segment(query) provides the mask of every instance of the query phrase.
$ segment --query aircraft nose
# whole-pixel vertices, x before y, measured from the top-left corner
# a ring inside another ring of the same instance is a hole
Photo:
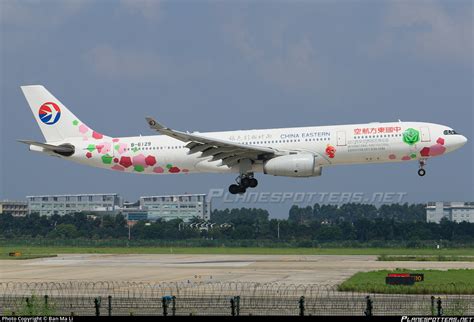
[[[461,147],[466,144],[468,140],[467,139],[466,137],[462,135],[458,135],[454,143],[454,148],[457,149]]]

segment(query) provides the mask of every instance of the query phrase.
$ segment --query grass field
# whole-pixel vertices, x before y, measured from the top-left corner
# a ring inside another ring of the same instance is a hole
[[[57,254],[23,254],[23,252],[21,256],[9,256],[8,253],[1,253],[0,256],[0,260],[4,259],[11,260],[24,260],[41,258],[52,257],[57,257]]]
[[[398,269],[394,270],[383,270],[367,272],[361,272],[357,273],[337,287],[341,291],[371,292],[376,293],[418,294],[474,294],[474,270],[470,269],[453,269],[445,271],[435,270],[417,270]],[[385,278],[388,273],[420,273],[424,274],[424,281],[418,282],[411,286],[405,285],[385,285]]]
[[[251,247],[247,248],[227,247],[124,247],[72,247],[50,246],[52,247],[34,246],[29,247],[24,245],[18,246],[0,246],[0,258],[4,258],[9,252],[18,251],[26,255],[62,254],[73,253],[83,253],[88,254],[92,253],[107,254],[227,254],[283,255],[389,255],[432,256],[474,256],[474,248],[437,249],[419,248],[421,249],[407,248],[267,248]]]
[[[444,255],[431,255],[433,256],[427,255],[381,255],[376,259],[379,261],[438,261],[442,262],[447,261],[457,261],[474,262],[474,256],[466,256]]]

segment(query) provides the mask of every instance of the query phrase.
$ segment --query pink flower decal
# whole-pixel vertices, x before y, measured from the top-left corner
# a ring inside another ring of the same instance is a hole
[[[165,170],[161,167],[155,167],[153,170],[153,172],[158,173],[163,173],[164,171]]]
[[[410,156],[404,156],[403,155],[402,160],[407,161],[407,160],[411,160]]]
[[[422,156],[426,157],[430,155],[430,148],[428,147],[424,147],[420,152],[421,156]]]
[[[87,152],[86,155],[87,158],[92,158],[92,153],[91,152]]]
[[[133,165],[140,165],[144,167],[148,166],[147,165],[145,161],[145,156],[143,154],[139,154],[139,155],[133,157]]]
[[[117,138],[114,138],[112,141],[115,143],[119,141],[121,139]]]
[[[396,155],[392,154],[390,154],[389,157],[390,160],[392,160],[396,159]]]
[[[445,145],[444,147],[445,142],[444,138],[439,138],[436,140],[437,144],[433,145],[429,147],[424,147],[420,152],[421,156],[425,157],[432,156],[438,156],[444,154],[446,150]]]
[[[326,155],[330,158],[334,158],[336,153],[336,148],[333,146],[329,144],[328,144],[325,151]]]
[[[93,136],[93,138],[98,140],[103,138],[103,134],[99,133],[100,132],[93,131],[92,138]]]
[[[431,145],[429,155],[432,156],[438,156],[443,154],[446,150],[446,149],[443,145],[439,144],[437,144],[432,146]]]
[[[123,154],[124,153],[127,146],[127,144],[121,143],[118,146],[118,152],[119,154]]]
[[[145,161],[148,166],[154,166],[156,163],[156,158],[154,156],[150,155],[146,157]]]
[[[177,167],[171,167],[169,170],[170,173],[179,173],[181,170]]]
[[[124,156],[122,156],[120,160],[120,163],[119,164],[126,168],[130,167],[132,165],[132,161],[130,157]]]
[[[105,154],[110,152],[111,150],[111,143],[109,142],[107,142],[103,144],[103,148],[101,153]]]
[[[89,129],[86,125],[82,124],[79,127],[79,132],[83,134],[87,133],[89,130]]]
[[[114,165],[111,169],[118,171],[125,171],[125,168],[119,165]]]

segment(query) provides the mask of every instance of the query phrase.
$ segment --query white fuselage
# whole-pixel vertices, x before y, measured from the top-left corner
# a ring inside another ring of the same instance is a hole
[[[465,137],[456,133],[447,126],[429,123],[415,122],[391,122],[389,123],[374,123],[347,125],[306,127],[218,132],[198,133],[204,136],[253,146],[270,147],[278,151],[302,153],[310,153],[314,155],[316,164],[322,167],[331,165],[344,164],[399,162],[425,159],[450,152],[460,147],[467,141]],[[125,137],[115,138],[104,136],[100,139],[84,138],[69,139],[63,143],[74,144],[75,154],[66,158],[82,164],[125,172],[145,174],[210,173],[218,173],[239,172],[239,167],[222,166],[220,161],[210,161],[211,157],[201,157],[201,153],[189,154],[184,142],[163,135],[151,136]],[[263,161],[256,160],[252,166],[251,172],[263,172]]]

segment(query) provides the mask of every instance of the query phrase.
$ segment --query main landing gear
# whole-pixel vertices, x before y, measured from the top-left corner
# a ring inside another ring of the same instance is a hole
[[[247,188],[255,188],[258,184],[258,180],[253,177],[253,173],[249,174],[240,174],[236,179],[236,183],[238,184],[233,184],[229,186],[229,192],[232,194],[241,194],[245,193]]]
[[[423,176],[426,174],[426,170],[425,172],[424,167],[426,164],[426,160],[422,160],[424,159],[420,160],[419,161],[419,166],[418,175],[422,177]]]

